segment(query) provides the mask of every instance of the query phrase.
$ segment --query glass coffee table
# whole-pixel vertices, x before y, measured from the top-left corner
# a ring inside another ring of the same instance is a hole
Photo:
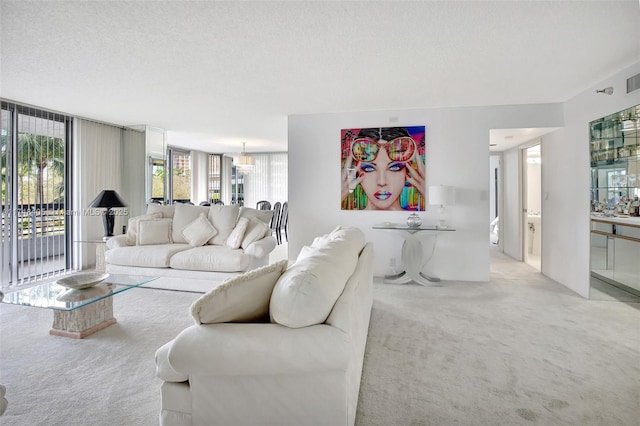
[[[82,339],[117,322],[113,315],[113,296],[124,291],[144,285],[158,278],[155,277],[120,274],[108,274],[107,278],[95,285],[87,288],[79,289],[68,288],[61,285],[56,281],[5,293],[2,303],[52,309],[54,317],[52,328],[49,333],[53,335]]]

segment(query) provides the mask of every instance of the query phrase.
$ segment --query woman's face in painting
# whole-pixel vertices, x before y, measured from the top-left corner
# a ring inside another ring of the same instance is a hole
[[[407,163],[403,161],[392,161],[389,157],[386,149],[380,149],[376,158],[370,162],[360,162],[358,167],[362,177],[361,185],[367,196],[367,210],[402,210],[399,202],[399,198],[405,185],[407,173],[406,169]]]

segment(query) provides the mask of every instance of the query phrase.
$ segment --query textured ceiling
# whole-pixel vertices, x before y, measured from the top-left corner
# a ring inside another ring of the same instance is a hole
[[[0,97],[121,125],[146,124],[168,130],[169,143],[214,152],[238,152],[244,140],[249,152],[287,149],[287,115],[349,111],[562,102],[640,59],[640,13],[638,0],[620,1],[382,2],[151,2],[141,1],[119,2],[29,2],[1,0]]]

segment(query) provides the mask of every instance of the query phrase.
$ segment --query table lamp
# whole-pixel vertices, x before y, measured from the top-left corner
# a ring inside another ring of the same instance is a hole
[[[115,190],[104,190],[90,203],[89,207],[94,208],[105,208],[103,216],[103,220],[105,232],[104,240],[106,240],[113,235],[115,216],[112,208],[126,207],[126,205]]]
[[[448,186],[440,185],[436,186],[429,186],[429,205],[439,205],[439,221],[438,226],[443,228],[447,228],[446,222],[446,218],[445,205],[450,205],[454,203],[455,197],[455,188]]]

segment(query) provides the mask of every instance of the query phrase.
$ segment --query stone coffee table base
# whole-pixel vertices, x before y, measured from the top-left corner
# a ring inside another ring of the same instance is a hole
[[[52,335],[82,339],[117,322],[113,315],[113,297],[108,297],[77,309],[68,311],[62,310],[54,310],[54,318],[52,328],[49,332]]]

